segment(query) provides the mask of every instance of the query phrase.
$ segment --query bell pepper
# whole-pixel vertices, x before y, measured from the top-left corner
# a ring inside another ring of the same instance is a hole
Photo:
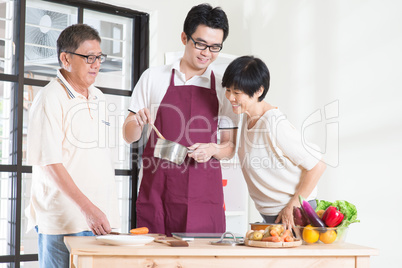
[[[322,219],[327,226],[330,227],[335,227],[339,225],[343,220],[344,218],[344,214],[341,213],[337,208],[333,206],[329,206],[325,211],[322,217]]]

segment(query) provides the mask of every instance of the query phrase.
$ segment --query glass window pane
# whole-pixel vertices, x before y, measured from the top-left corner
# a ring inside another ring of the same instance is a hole
[[[4,172],[0,172],[0,255],[10,255],[10,237],[11,233],[10,228],[10,223],[13,222],[10,218],[11,214],[10,207],[11,195],[10,197],[11,180],[8,176],[12,176],[12,173]]]
[[[42,87],[28,85],[24,85],[24,97],[23,108],[24,106],[23,113],[23,137],[22,158],[22,163],[23,165],[27,165],[26,153],[27,143],[27,132],[29,121],[29,110],[32,104],[34,98],[39,91]]]
[[[132,19],[88,10],[84,10],[84,22],[98,30],[102,39],[101,46],[103,53],[107,54],[107,60],[102,64],[100,72],[95,83],[95,85],[106,87],[129,90],[131,90],[131,80],[132,66],[131,62],[132,54],[132,27],[133,21]]]
[[[29,261],[25,262],[21,262],[21,266],[19,267],[28,268],[39,268],[39,263],[37,261],[33,262],[28,262]]]
[[[108,145],[111,149],[114,162],[115,169],[130,169],[130,146],[126,144],[123,138],[122,133],[122,129],[127,112],[129,102],[130,98],[129,97],[113,95],[106,94],[107,105],[108,105],[107,109],[109,118],[108,119],[112,128],[111,127],[108,136]]]
[[[0,18],[0,58],[4,59],[5,57],[5,38],[6,20],[5,22],[4,18]],[[6,4],[4,3],[0,3],[0,8]],[[0,13],[0,15],[1,17],[2,15]],[[4,12],[0,12],[2,13]]]
[[[129,232],[130,228],[129,209],[129,204],[131,203],[130,192],[130,177],[128,176],[116,176],[116,183],[117,191],[119,202],[119,208],[121,227],[121,232],[125,233]]]
[[[12,18],[14,18],[14,13],[17,1],[9,1],[0,1],[0,73],[15,74],[15,47],[14,43],[15,39],[14,25],[16,21]]]
[[[38,236],[35,230],[33,228],[27,232],[27,222],[28,224],[27,218],[25,215],[25,208],[29,205],[31,185],[32,179],[32,174],[27,174],[22,174],[22,185],[21,216],[21,254],[38,254]]]
[[[11,97],[15,84],[10,82],[0,81],[0,164],[11,164],[11,155],[12,151],[10,137],[12,117],[11,111],[12,101]]]
[[[57,39],[64,28],[77,22],[77,8],[66,6],[45,1],[29,0],[27,3],[26,11],[25,46],[25,62],[24,71],[26,77],[46,80],[50,80],[51,78],[56,76],[56,72],[59,67],[57,56]]]

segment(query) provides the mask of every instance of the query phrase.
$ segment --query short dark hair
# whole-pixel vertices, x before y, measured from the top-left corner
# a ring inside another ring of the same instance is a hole
[[[224,34],[223,37],[223,41],[225,41],[229,33],[229,26],[227,17],[225,12],[219,7],[212,8],[212,6],[208,4],[201,4],[191,8],[191,9],[188,13],[184,23],[183,29],[184,33],[188,36],[187,39],[194,33],[199,25],[204,25],[211,28],[216,29],[222,29]]]
[[[269,89],[270,83],[270,74],[268,68],[264,62],[260,59],[252,56],[244,56],[237,58],[230,63],[226,69],[222,79],[222,86],[227,88],[232,86],[236,89],[240,90],[246,94],[251,97],[262,87],[264,88],[263,94],[259,97],[258,101],[262,101],[265,97]]]
[[[74,24],[64,29],[61,33],[57,40],[57,53],[58,57],[59,65],[62,66],[60,59],[60,53],[67,51],[71,52],[75,52],[82,43],[88,40],[96,40],[101,44],[101,39],[97,30],[86,24]]]

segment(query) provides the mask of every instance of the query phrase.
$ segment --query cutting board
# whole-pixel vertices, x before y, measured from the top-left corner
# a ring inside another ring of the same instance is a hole
[[[256,247],[275,248],[285,248],[296,247],[302,245],[302,240],[296,240],[292,242],[273,242],[259,241],[255,241],[247,239],[246,238],[244,242],[246,246]]]

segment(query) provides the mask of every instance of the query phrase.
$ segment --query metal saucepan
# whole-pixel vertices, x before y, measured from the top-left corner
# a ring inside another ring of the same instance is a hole
[[[194,150],[190,150],[186,147],[178,143],[164,139],[158,138],[155,146],[154,153],[154,157],[155,157],[167,160],[176,164],[181,165],[185,159],[188,153],[194,152],[192,151]]]

